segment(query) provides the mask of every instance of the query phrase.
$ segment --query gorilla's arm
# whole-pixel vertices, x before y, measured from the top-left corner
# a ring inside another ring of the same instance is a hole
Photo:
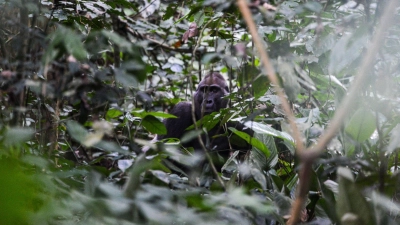
[[[169,118],[164,120],[164,126],[165,124],[167,130],[167,134],[165,135],[159,135],[157,139],[159,140],[167,138],[178,138],[180,139],[186,131],[186,127],[187,128],[193,124],[192,113],[191,114],[192,107],[190,102],[181,102],[176,105],[173,108],[170,113],[174,115],[178,118]]]

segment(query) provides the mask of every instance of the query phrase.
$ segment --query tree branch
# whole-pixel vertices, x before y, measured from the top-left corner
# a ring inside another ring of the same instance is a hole
[[[309,175],[312,169],[311,165],[324,150],[326,146],[336,134],[339,129],[342,125],[344,119],[348,114],[352,106],[356,100],[357,94],[364,87],[365,79],[373,67],[375,58],[383,42],[385,32],[393,23],[396,8],[400,6],[400,1],[396,0],[392,0],[387,4],[377,30],[370,45],[367,49],[367,53],[351,87],[349,93],[337,110],[327,129],[320,138],[315,146],[313,146],[300,154],[299,155],[302,164],[300,172],[300,182],[298,188],[297,197],[293,205],[291,217],[287,224],[296,224],[298,220],[300,213],[304,206],[308,191],[309,179]]]
[[[272,83],[281,103],[287,118],[286,118],[290,126],[292,135],[294,137],[296,146],[296,152],[299,153],[303,152],[304,146],[302,142],[301,135],[295,123],[295,118],[288,101],[283,91],[280,87],[279,80],[269,59],[269,57],[266,51],[262,41],[258,34],[256,26],[252,18],[252,15],[245,0],[238,0],[237,4],[242,15],[247,25],[253,41],[258,52],[262,63],[264,68],[267,72],[268,77],[271,82]]]
[[[387,5],[385,9],[378,28],[371,44],[363,61],[362,65],[358,71],[356,78],[347,96],[343,101],[339,108],[336,112],[327,130],[321,137],[315,146],[313,146],[305,151],[300,138],[300,134],[294,122],[294,118],[283,92],[279,87],[279,83],[272,66],[270,64],[268,57],[261,40],[258,35],[257,30],[245,0],[238,0],[238,5],[243,17],[246,22],[260,56],[261,60],[271,82],[275,87],[275,89],[282,103],[283,108],[286,114],[296,142],[296,152],[300,158],[301,166],[299,183],[296,200],[293,204],[291,216],[287,224],[296,224],[307,197],[310,174],[313,163],[325,149],[325,147],[336,134],[343,122],[343,120],[349,112],[351,105],[355,102],[357,94],[364,84],[366,76],[371,69],[375,57],[383,42],[385,32],[392,24],[396,8],[400,6],[400,1],[396,0],[391,0]]]

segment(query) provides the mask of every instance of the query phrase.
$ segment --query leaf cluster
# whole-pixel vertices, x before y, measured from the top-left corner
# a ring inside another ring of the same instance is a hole
[[[291,129],[274,88],[282,88],[291,104],[304,145],[311,146],[316,143],[348,91],[376,29],[386,1],[249,1],[248,5],[282,87],[273,87],[260,62],[260,58],[234,1],[159,1],[47,1],[0,1],[0,224],[256,224],[283,224],[288,220],[299,179],[299,162]],[[399,194],[399,87],[399,27],[396,23],[386,32],[383,46],[376,58],[364,86],[338,134],[331,141],[324,152],[312,166],[307,202],[300,221],[307,224],[398,224],[400,211]],[[180,140],[149,141],[167,132],[162,120],[174,117],[166,112],[180,101],[190,101],[198,83],[208,71],[220,71],[228,80],[230,92],[226,97],[230,102],[228,108],[204,117]],[[195,180],[173,162],[178,161],[185,165],[195,165],[205,157],[179,145],[228,122],[239,122],[255,132],[253,137],[233,127],[227,127],[223,135],[236,134],[229,137],[230,143],[247,142],[253,147],[246,155],[233,150],[229,159],[224,159],[221,173],[213,174],[209,164],[196,169]],[[216,175],[224,182],[216,182]]]

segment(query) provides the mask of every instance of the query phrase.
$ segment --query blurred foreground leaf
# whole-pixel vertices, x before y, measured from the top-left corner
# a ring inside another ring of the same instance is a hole
[[[345,129],[346,133],[350,135],[353,139],[359,142],[362,142],[368,139],[376,129],[376,120],[374,115],[373,115],[371,111],[361,108],[356,111],[356,112],[352,117],[349,122],[346,126]]]

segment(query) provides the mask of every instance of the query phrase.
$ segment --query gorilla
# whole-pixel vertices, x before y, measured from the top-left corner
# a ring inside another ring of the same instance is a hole
[[[229,100],[222,98],[229,93],[229,89],[223,76],[217,72],[211,72],[205,76],[203,80],[199,84],[194,96],[195,112],[196,121],[213,112],[217,112],[221,109],[226,108]],[[216,125],[215,127],[208,131],[209,144],[206,146],[208,151],[212,153],[217,153],[226,160],[229,156],[231,151],[239,150],[246,151],[252,148],[250,145],[239,137],[233,134],[229,130],[225,131],[223,127]],[[167,135],[158,135],[157,140],[169,138],[176,138],[180,139],[187,132],[187,128],[193,125],[192,110],[192,102],[180,102],[169,112],[178,118],[168,118],[163,121],[167,130]],[[198,139],[199,138],[195,138],[187,143],[183,143],[183,147],[193,147],[195,151],[202,153],[203,151]],[[228,122],[226,127],[232,127],[245,132],[252,136],[254,132],[249,129],[245,129],[243,124],[236,122]],[[202,138],[204,145],[207,139],[203,133]]]

